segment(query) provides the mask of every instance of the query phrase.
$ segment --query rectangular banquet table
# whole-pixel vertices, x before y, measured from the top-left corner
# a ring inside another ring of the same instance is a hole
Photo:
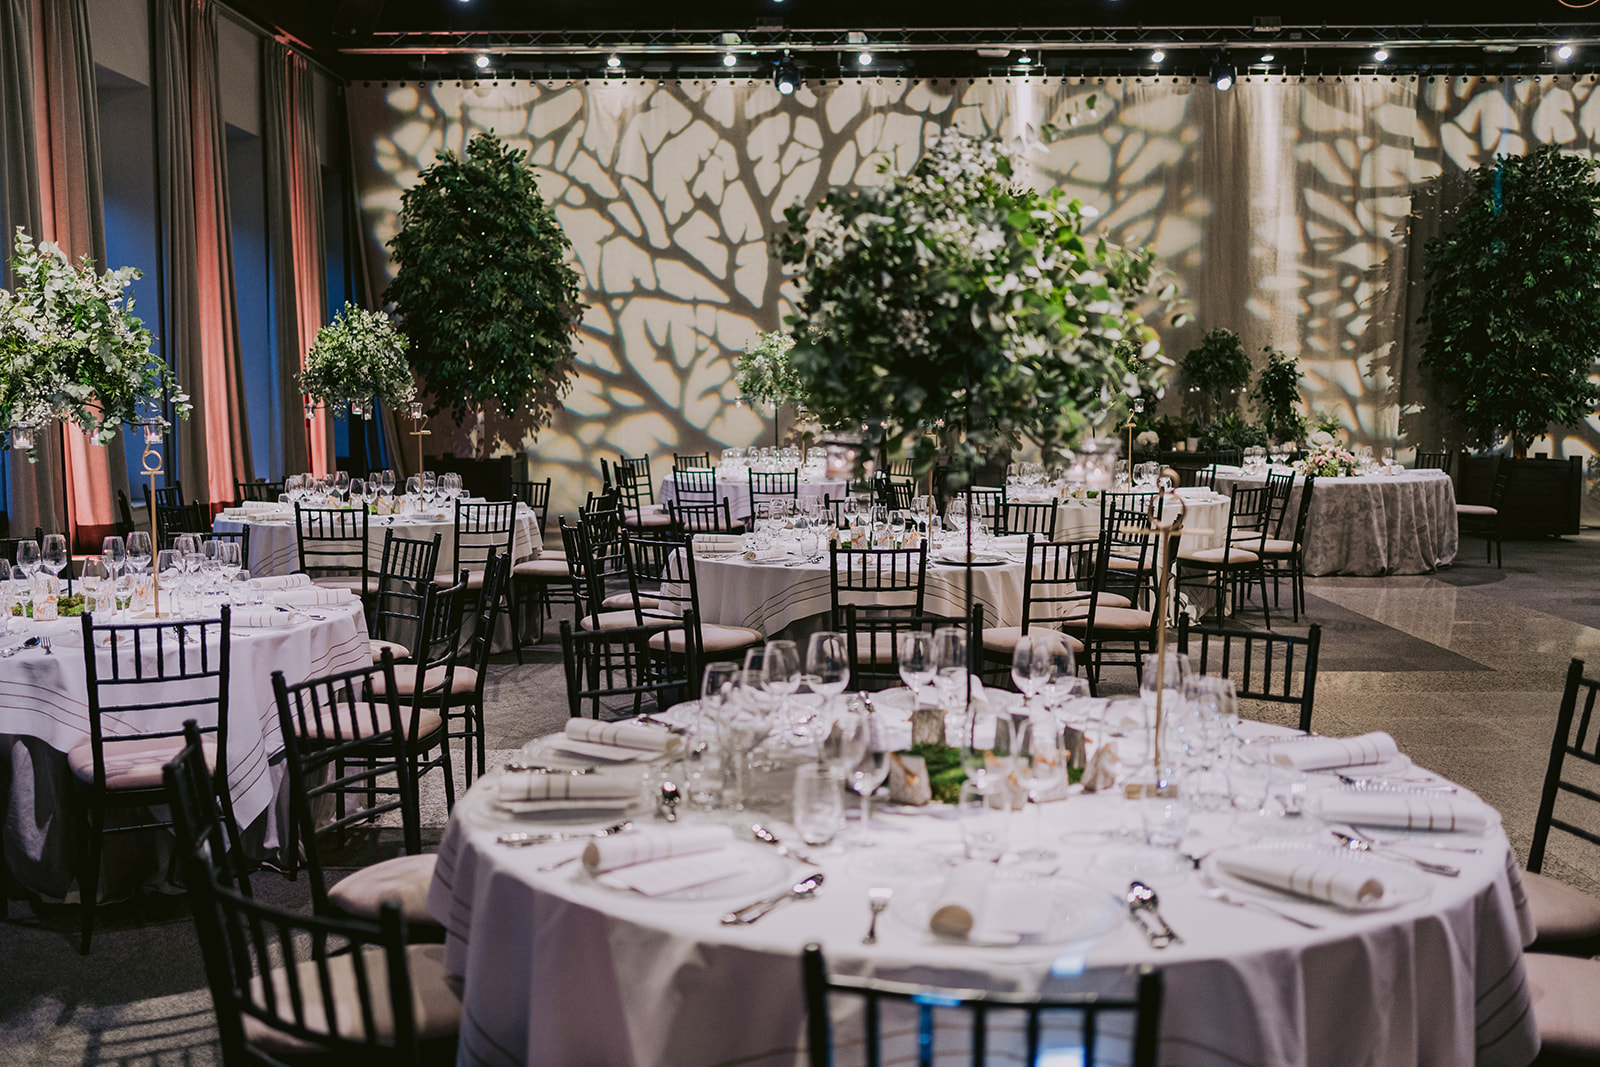
[[[795,1067],[804,1062],[800,951],[807,942],[821,942],[832,969],[924,984],[1049,993],[1120,987],[1137,965],[1154,964],[1165,977],[1159,1061],[1168,1067],[1411,1067],[1418,1064],[1526,1067],[1539,1046],[1520,954],[1533,933],[1514,854],[1496,820],[1480,838],[1481,854],[1448,853],[1462,869],[1458,879],[1415,872],[1409,884],[1422,889],[1381,910],[1345,912],[1307,901],[1275,905],[1321,924],[1315,931],[1213,900],[1186,862],[1157,885],[1165,917],[1186,940],[1165,950],[1152,949],[1116,905],[1130,863],[1112,833],[1137,824],[1137,806],[1114,795],[1077,796],[1044,806],[1045,841],[1060,852],[1059,877],[1078,894],[1104,894],[1114,913],[1073,941],[995,948],[941,940],[925,927],[931,897],[960,848],[956,822],[929,808],[875,818],[876,847],[815,854],[827,881],[814,899],[781,907],[754,926],[723,926],[718,917],[760,893],[718,893],[716,885],[685,899],[656,899],[600,884],[578,864],[539,869],[580,851],[581,841],[511,849],[495,843],[501,831],[543,829],[540,819],[512,816],[494,806],[495,776],[479,780],[455,809],[442,842],[428,907],[447,927],[446,966],[465,981],[459,1065],[606,1064],[612,1067]],[[1224,812],[1196,815],[1183,848],[1199,856],[1247,839],[1248,818]],[[874,947],[862,946],[870,886],[896,888]],[[813,870],[796,864],[771,874],[769,892]],[[736,841],[752,868],[770,861],[772,850]],[[721,812],[690,819],[722,819],[746,832],[750,819]],[[1315,775],[1314,791],[1338,788],[1331,775]],[[791,827],[760,817],[786,839],[795,840]]]

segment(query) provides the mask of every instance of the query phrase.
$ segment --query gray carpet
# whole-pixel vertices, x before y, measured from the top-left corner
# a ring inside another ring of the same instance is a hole
[[[1600,531],[1561,540],[1506,543],[1504,570],[1483,565],[1479,542],[1467,541],[1464,560],[1434,576],[1376,579],[1330,578],[1309,582],[1309,617],[1298,626],[1275,617],[1277,627],[1295,633],[1314,620],[1325,628],[1315,726],[1328,735],[1387,728],[1413,758],[1477,791],[1498,808],[1519,854],[1525,855],[1566,665],[1571,656],[1589,656],[1600,672]],[[77,909],[11,901],[0,934],[0,1064],[209,1064],[217,1061],[209,1000],[189,915],[180,896],[152,896],[102,908],[92,956],[76,954]],[[490,670],[486,745],[499,760],[532,738],[558,729],[566,714],[559,648],[549,643],[527,652],[524,667],[505,656]],[[1547,863],[1548,873],[1600,893],[1600,851],[1559,843]],[[306,907],[306,886],[265,870],[253,880],[258,894],[290,907]],[[361,836],[337,862],[360,863],[398,849],[392,828]],[[425,782],[424,820],[435,843],[446,816],[439,774]],[[1127,670],[1107,678],[1107,691],[1132,691],[1135,681]]]

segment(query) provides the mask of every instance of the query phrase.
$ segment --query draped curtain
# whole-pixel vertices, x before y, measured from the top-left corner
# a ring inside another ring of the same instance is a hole
[[[319,408],[308,427],[301,404],[298,372],[319,328],[327,321],[323,219],[323,191],[317,145],[312,77],[306,59],[276,40],[263,40],[266,181],[277,342],[278,383],[282,398],[283,469],[272,472],[276,478],[309,470],[325,474],[333,468],[332,422]]]
[[[55,241],[74,260],[88,255],[103,269],[106,263],[98,117],[86,0],[6,0],[0,19],[0,146],[6,169],[6,201],[3,214],[7,282],[14,226],[22,226],[33,239]],[[97,445],[74,426],[59,423],[39,435],[40,447],[33,464],[15,455],[10,465],[10,517],[17,529],[63,529],[61,489],[63,481],[62,443],[66,445],[65,481],[69,487],[75,549],[97,547],[101,537],[113,531],[116,520],[112,492],[128,487],[119,441],[109,448]]]
[[[156,118],[157,166],[165,265],[165,297],[169,310],[167,347],[179,380],[194,400],[194,413],[175,427],[180,477],[189,482],[189,497],[211,501],[213,508],[235,498],[237,481],[253,477],[243,392],[226,179],[226,145],[217,70],[216,5],[210,0],[153,0],[152,73]]]

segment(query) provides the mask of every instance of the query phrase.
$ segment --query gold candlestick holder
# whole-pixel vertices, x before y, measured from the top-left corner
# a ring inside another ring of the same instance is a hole
[[[411,402],[409,406],[409,415],[413,423],[413,429],[409,435],[416,438],[418,459],[416,470],[419,476],[424,469],[423,456],[423,437],[431,435],[431,430],[420,427],[423,411],[423,406],[421,402]]]
[[[152,552],[152,568],[151,572],[154,616],[158,619],[162,617],[159,598],[159,561],[160,544],[156,516],[156,477],[164,473],[164,462],[159,447],[162,442],[162,426],[158,423],[145,423],[143,427],[144,449],[141,458],[142,473],[149,479],[150,529]]]

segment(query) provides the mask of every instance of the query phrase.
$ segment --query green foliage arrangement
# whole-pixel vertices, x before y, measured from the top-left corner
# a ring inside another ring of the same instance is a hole
[[[300,377],[302,391],[342,413],[351,401],[373,398],[393,408],[410,402],[417,389],[404,355],[410,344],[382,312],[368,311],[348,302],[332,321],[318,331]]]
[[[794,338],[780,332],[767,331],[747,345],[735,368],[735,380],[745,400],[750,403],[767,403],[776,407],[789,402],[804,403],[804,388],[792,365],[789,355],[795,344]]]
[[[1562,153],[1549,144],[1525,156],[1504,156],[1471,172],[1472,193],[1444,214],[1444,233],[1427,244],[1425,256],[1427,287],[1423,319],[1429,329],[1422,356],[1467,446],[1494,447],[1510,435],[1517,455],[1552,425],[1580,424],[1600,404],[1600,387],[1588,380],[1600,352],[1600,162]]]
[[[798,206],[787,211],[788,231],[777,239],[780,259],[795,272],[798,294],[792,364],[807,394],[807,405],[825,426],[864,426],[870,455],[887,443],[891,459],[907,436],[914,435],[913,467],[921,473],[934,465],[937,445],[924,434],[930,428],[966,431],[951,447],[954,469],[963,471],[1008,447],[1015,435],[1033,442],[1052,463],[1120,393],[1153,396],[1166,366],[1157,337],[1138,310],[1153,285],[1153,254],[1146,249],[1126,250],[1085,236],[1085,210],[1079,201],[1010,186],[1011,162],[994,144],[947,129],[907,174],[893,174],[884,162],[884,184],[828,194],[810,211]],[[1130,350],[1142,358],[1136,366],[1125,357]],[[1171,301],[1170,286],[1158,299]]]
[[[580,298],[578,273],[566,264],[571,245],[540,193],[523,151],[509,148],[491,133],[472,137],[463,157],[443,150],[402,198],[398,232],[388,243],[399,269],[384,298],[394,304],[411,343],[410,364],[432,399],[432,413],[449,409],[458,423],[471,411],[497,400],[504,414],[526,413],[535,427],[547,425],[569,387],[574,365],[573,339],[586,306]]]
[[[1237,409],[1238,392],[1248,386],[1251,376],[1251,363],[1237,335],[1219,326],[1205,334],[1199,345],[1184,356],[1181,367],[1185,388],[1185,410],[1192,413],[1202,422],[1208,422]]]
[[[1199,427],[1202,450],[1226,450],[1265,446],[1269,443],[1268,432],[1263,425],[1247,421],[1236,409],[1223,413],[1212,421]]]
[[[143,274],[135,267],[97,273],[87,256],[74,266],[57,244],[45,241],[35,245],[20,227],[15,231],[13,269],[18,280],[16,290],[0,290],[0,430],[19,424],[37,424],[51,418],[69,419],[102,445],[112,441],[121,427],[153,418],[165,423],[164,412],[169,401],[177,417],[187,417],[192,409],[188,395],[180,391],[169,367],[150,351],[153,336],[133,311],[134,301],[124,290]]]
[[[1304,377],[1299,368],[1297,359],[1267,346],[1263,349],[1267,360],[1258,375],[1253,397],[1257,405],[1263,427],[1270,438],[1279,442],[1297,441],[1303,437],[1307,426],[1307,419],[1300,411],[1300,384]]]

